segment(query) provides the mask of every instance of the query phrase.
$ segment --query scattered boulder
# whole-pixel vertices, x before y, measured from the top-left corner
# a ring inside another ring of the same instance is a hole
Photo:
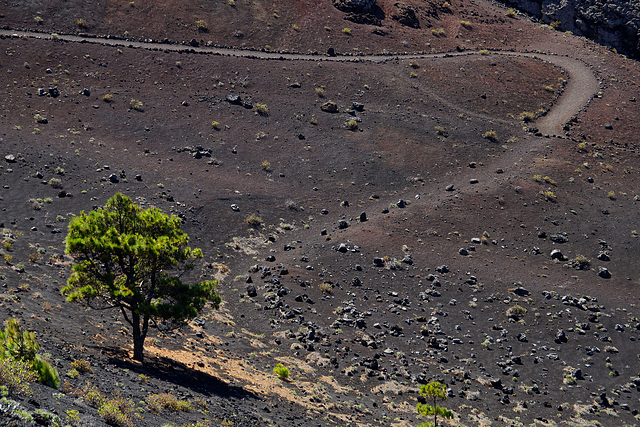
[[[567,259],[561,251],[557,249],[555,249],[550,252],[551,259],[556,260],[556,259],[562,261],[566,260]]]
[[[328,101],[321,105],[321,110],[328,113],[338,113],[339,111],[338,106],[335,102],[331,101]]]
[[[371,11],[377,0],[333,0],[332,2],[334,7],[344,12],[367,13]]]
[[[513,289],[510,289],[510,291],[518,296],[525,297],[523,296],[527,296],[531,293],[528,290],[521,286],[518,287]]]
[[[568,342],[568,339],[564,331],[565,330],[560,329],[556,334],[554,340],[557,344],[565,343]]]
[[[568,239],[565,235],[561,234],[553,234],[549,236],[549,239],[555,243],[559,243],[560,244],[565,243],[569,240]]]
[[[235,94],[230,94],[226,96],[226,101],[233,105],[242,105],[242,100],[240,96]]]
[[[393,19],[397,21],[402,25],[417,29],[421,27],[415,10],[412,6],[407,5],[403,3],[395,3],[396,12],[391,15]]]
[[[601,278],[605,278],[606,279],[611,278],[611,274],[607,268],[605,267],[599,267],[599,271],[598,274]]]

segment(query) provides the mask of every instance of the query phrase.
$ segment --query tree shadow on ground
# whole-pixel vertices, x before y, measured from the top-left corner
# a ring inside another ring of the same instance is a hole
[[[259,396],[246,390],[241,386],[237,386],[204,372],[190,367],[183,363],[164,357],[146,356],[144,365],[132,360],[127,350],[118,347],[94,346],[108,356],[108,362],[122,369],[127,369],[138,374],[143,374],[153,378],[157,378],[208,396],[216,396],[225,398],[264,400]]]

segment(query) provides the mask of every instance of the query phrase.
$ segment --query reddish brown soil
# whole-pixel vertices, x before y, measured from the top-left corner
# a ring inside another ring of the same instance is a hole
[[[194,37],[199,44],[306,53],[335,49],[338,54],[443,52],[488,49],[546,53],[578,59],[593,72],[601,88],[559,137],[545,137],[520,123],[520,113],[552,110],[571,71],[537,59],[492,54],[418,59],[391,57],[380,63],[256,59],[147,49],[27,38],[1,38],[0,144],[3,154],[17,157],[0,168],[1,223],[15,239],[0,290],[0,318],[14,316],[34,331],[64,377],[74,359],[90,358],[95,373],[66,381],[64,398],[38,386],[34,397],[17,397],[26,408],[42,407],[62,415],[70,408],[81,412],[85,425],[101,425],[98,413],[73,396],[87,382],[140,402],[151,393],[168,392],[187,398],[204,397],[208,406],[200,412],[145,414],[135,425],[179,424],[200,421],[238,425],[415,425],[419,384],[436,379],[450,386],[451,395],[444,405],[456,411],[455,425],[550,425],[635,425],[640,404],[636,377],[638,373],[638,224],[638,64],[587,41],[543,27],[484,2],[452,2],[450,13],[425,2],[409,2],[419,8],[422,29],[405,28],[392,19],[394,2],[380,0],[385,36],[371,33],[377,27],[352,23],[327,1],[319,2],[219,2],[69,2],[2,2],[0,25],[15,30],[106,35],[187,45]],[[222,311],[202,313],[207,325],[150,337],[144,367],[129,359],[130,338],[118,313],[89,311],[64,301],[58,291],[68,276],[70,259],[59,260],[69,216],[100,206],[116,191],[184,218],[184,228],[208,261],[231,267],[219,287],[224,303]],[[269,107],[267,117],[225,100],[230,93]],[[271,371],[278,361],[292,368],[290,382],[277,381]],[[505,312],[517,303],[528,310],[520,322],[508,318]],[[250,231],[244,219],[253,212],[264,220],[264,227]],[[572,268],[569,261],[582,254],[592,262],[587,270]],[[568,367],[582,369],[583,379],[563,384]],[[340,113],[324,113],[319,107],[330,99],[338,104]],[[38,96],[38,88],[58,87],[61,96]],[[199,146],[211,153],[199,159],[184,147]],[[57,178],[70,196],[60,198],[50,179]],[[561,249],[567,261],[551,260],[553,249]],[[246,296],[248,281],[257,287],[257,297]],[[196,20],[206,20],[209,32],[198,32]],[[365,104],[363,112],[348,112],[354,102]],[[350,119],[359,119],[356,131],[345,128]],[[427,11],[438,10],[438,16],[427,25]],[[447,36],[436,37],[430,30],[444,27]],[[612,278],[599,277],[599,267],[607,267]],[[133,110],[131,100],[142,101],[142,111]],[[488,130],[497,133],[495,142],[483,137]],[[34,263],[28,258],[40,248],[43,253]],[[572,298],[590,297],[578,308]],[[554,341],[562,329],[568,340]],[[611,260],[596,259],[604,249]],[[519,286],[530,294],[516,295]],[[37,113],[48,123],[36,123]]]

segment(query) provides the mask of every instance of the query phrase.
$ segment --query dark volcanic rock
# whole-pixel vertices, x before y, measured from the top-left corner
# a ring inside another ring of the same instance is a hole
[[[344,12],[367,13],[371,11],[377,0],[333,0],[332,2],[334,7]]]
[[[555,22],[560,23],[560,29],[564,31],[570,31],[575,34],[593,39],[597,42],[617,49],[636,58],[640,57],[640,4],[635,0],[602,1],[598,0],[500,0],[505,4],[516,7],[548,24]]]
[[[397,21],[401,24],[413,28],[420,28],[419,21],[414,8],[405,4],[401,3],[395,3],[396,12],[392,14],[392,18]]]

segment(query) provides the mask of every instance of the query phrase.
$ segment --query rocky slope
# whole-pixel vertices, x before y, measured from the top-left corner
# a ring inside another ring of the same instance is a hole
[[[640,4],[634,1],[626,0],[604,0],[532,0],[520,1],[502,0],[505,4],[516,7],[548,24],[557,23],[559,29],[592,39],[599,43],[609,46],[635,58],[640,57]]]

